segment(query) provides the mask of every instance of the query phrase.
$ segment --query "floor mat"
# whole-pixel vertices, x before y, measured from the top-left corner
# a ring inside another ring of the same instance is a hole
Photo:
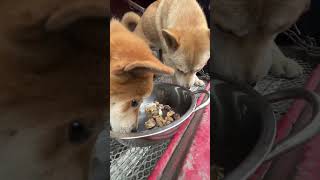
[[[277,178],[288,180],[316,180],[320,179],[320,175],[319,171],[320,165],[320,153],[319,155],[320,147],[320,134],[310,141],[303,145],[298,146],[289,152],[285,155],[275,160],[266,174],[264,180],[271,180]],[[306,125],[310,120],[311,108],[308,106],[304,106],[303,109],[301,107],[301,113],[299,113],[299,117],[294,126],[292,132],[298,131]],[[314,73],[313,76],[309,82],[307,88],[316,92],[320,95],[320,65]]]
[[[318,76],[319,77],[317,68],[319,67],[315,61],[311,60],[300,50],[295,47],[286,47],[282,49],[286,55],[291,58],[296,59],[297,62],[304,67],[304,71],[303,75],[297,78],[289,80],[287,79],[283,79],[275,78],[270,76],[266,77],[263,81],[259,83],[256,89],[263,94],[270,93],[282,89],[296,87],[305,87],[308,80],[311,80],[314,85],[315,78],[309,79],[314,76]],[[293,100],[289,101],[278,103],[272,105],[273,107],[276,118],[279,120],[277,131],[278,131],[277,136],[278,140],[283,138],[288,135],[291,130],[293,124],[297,119],[299,115],[298,110],[302,110],[303,106],[301,104],[297,106]],[[253,180],[258,180],[263,179],[267,171],[271,165],[271,163],[266,163],[261,166],[257,171],[250,179]],[[289,108],[291,109],[290,113],[287,113]],[[289,154],[285,154],[281,157],[285,157]]]

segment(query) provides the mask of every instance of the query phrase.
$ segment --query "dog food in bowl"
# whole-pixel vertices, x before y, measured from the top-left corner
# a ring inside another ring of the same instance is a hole
[[[168,105],[164,105],[159,103],[160,102],[155,101],[155,102],[149,104],[145,109],[148,119],[145,123],[145,128],[147,129],[151,129],[155,127],[162,127],[168,125],[174,121],[180,119],[180,115],[177,113],[175,113],[173,109]]]

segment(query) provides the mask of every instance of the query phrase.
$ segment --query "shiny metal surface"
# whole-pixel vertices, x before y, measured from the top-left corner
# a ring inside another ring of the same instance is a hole
[[[121,134],[121,133],[110,132],[110,137],[114,138],[121,143],[127,146],[145,146],[161,142],[173,136],[180,125],[196,111],[207,106],[210,102],[210,95],[208,91],[204,90],[200,90],[193,92],[183,87],[171,84],[161,83],[155,83],[153,91],[150,97],[146,98],[143,102],[140,108],[138,121],[139,121],[138,129],[136,133]],[[146,130],[144,127],[144,123],[147,119],[145,112],[144,113],[145,106],[153,101],[157,101],[163,104],[170,105],[174,110],[176,112],[180,114],[181,118],[168,125],[161,128],[154,128],[150,130]],[[206,94],[206,101],[197,107],[196,106],[197,99],[195,94],[204,93]]]
[[[265,161],[272,159],[305,142],[319,133],[320,127],[320,97],[315,93],[302,88],[293,88],[279,91],[263,96],[248,86],[238,83],[220,75],[215,74],[213,79],[217,79],[218,83],[213,82],[215,90],[214,112],[212,113],[216,115],[216,122],[214,132],[215,141],[215,146],[220,148],[215,149],[216,162],[224,163],[223,167],[228,169],[224,180],[244,180],[254,173],[257,168]],[[269,103],[272,103],[295,98],[299,99],[301,98],[309,102],[313,109],[310,123],[298,132],[289,136],[277,144],[274,144],[276,133],[276,120],[273,115],[271,107]]]

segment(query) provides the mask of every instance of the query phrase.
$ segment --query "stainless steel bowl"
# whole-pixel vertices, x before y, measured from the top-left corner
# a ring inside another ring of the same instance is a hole
[[[155,83],[152,94],[147,98],[143,102],[140,108],[138,120],[138,129],[136,133],[131,133],[125,134],[117,133],[110,131],[110,137],[115,139],[121,143],[127,146],[147,146],[152,144],[161,142],[173,136],[182,123],[187,119],[195,112],[207,106],[210,102],[210,95],[209,91],[205,90],[198,90],[193,92],[183,87],[177,85],[162,83]],[[154,101],[157,101],[162,104],[170,105],[174,110],[176,112],[180,114],[181,118],[166,126],[159,128],[154,128],[149,130],[145,129],[144,124],[146,122],[147,118],[144,110],[146,105]],[[197,101],[196,94],[200,94],[205,92],[206,98],[204,102],[198,106],[196,105]]]

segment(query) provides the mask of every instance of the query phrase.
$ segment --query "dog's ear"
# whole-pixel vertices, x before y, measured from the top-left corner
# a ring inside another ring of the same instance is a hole
[[[114,33],[119,32],[128,31],[128,29],[118,20],[114,18],[112,18],[110,22],[110,33]]]
[[[162,32],[162,34],[165,40],[166,44],[170,50],[175,51],[177,50],[180,44],[179,43],[180,35],[179,37],[179,32],[175,30],[169,29],[163,29]]]
[[[106,3],[110,1],[100,0],[96,0],[94,1],[76,1],[69,3],[63,3],[63,6],[59,7],[53,12],[49,15],[48,19],[45,25],[45,28],[49,31],[56,31],[60,30],[73,23],[82,18],[105,18],[109,17],[109,5],[108,7]]]
[[[163,64],[158,60],[155,57],[154,59],[142,61],[136,61],[130,62],[121,66],[119,66],[112,71],[113,74],[116,75],[120,75],[124,73],[132,73],[136,75],[143,75],[147,72],[150,72],[156,74],[166,74],[173,75],[174,71],[174,69]]]
[[[149,61],[143,61],[139,62],[135,62],[131,63],[125,67],[124,71],[133,73],[138,74],[143,74],[146,72],[151,72],[155,74],[167,74],[172,75],[174,72],[175,71],[171,68],[163,64],[159,61],[155,62]]]

